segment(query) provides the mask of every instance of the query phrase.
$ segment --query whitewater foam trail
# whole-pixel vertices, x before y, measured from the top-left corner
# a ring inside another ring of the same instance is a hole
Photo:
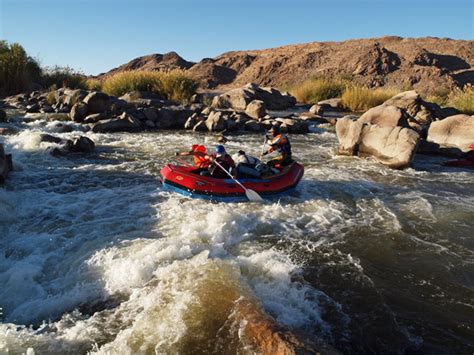
[[[53,145],[39,141],[39,134],[55,132],[55,123],[29,122],[22,133],[1,138],[13,155],[16,168],[5,190],[0,190],[0,282],[0,306],[4,309],[0,333],[0,352],[25,353],[29,347],[37,353],[179,353],[193,350],[210,353],[249,351],[239,328],[232,325],[231,319],[237,301],[243,297],[252,301],[284,326],[324,339],[342,349],[376,349],[380,352],[420,346],[421,325],[414,330],[403,311],[411,298],[431,309],[419,292],[421,287],[435,290],[439,306],[458,320],[462,315],[453,303],[472,304],[464,287],[468,287],[473,263],[472,243],[464,235],[472,229],[472,208],[474,197],[468,188],[472,185],[472,174],[430,170],[434,162],[415,162],[416,169],[393,171],[373,162],[334,155],[335,137],[333,133],[321,132],[292,138],[296,157],[305,164],[305,176],[295,191],[260,205],[241,203],[217,203],[190,199],[162,189],[159,180],[159,168],[171,160],[174,152],[197,142],[212,145],[215,138],[208,135],[169,132],[134,134],[100,134],[80,132],[97,142],[96,151],[92,154],[53,158],[46,150]],[[227,146],[230,151],[242,148],[251,153],[260,154],[261,136],[246,135],[233,137]],[[425,311],[425,324],[443,322]],[[71,139],[78,132],[52,134]],[[387,344],[378,337],[381,328],[387,335]],[[440,278],[431,281],[428,273],[434,270]],[[402,301],[393,300],[390,293],[397,293]],[[439,259],[449,267],[439,268]]]

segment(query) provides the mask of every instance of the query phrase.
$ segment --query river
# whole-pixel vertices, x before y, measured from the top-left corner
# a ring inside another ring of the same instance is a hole
[[[372,161],[336,155],[337,138],[332,130],[316,129],[311,134],[291,136],[294,155],[305,167],[305,175],[295,191],[263,203],[217,203],[192,199],[161,189],[159,169],[174,159],[173,153],[198,142],[213,147],[216,136],[183,132],[103,134],[83,133],[97,144],[95,153],[55,158],[44,151],[52,143],[40,143],[38,133],[54,131],[53,124],[42,120],[25,124],[19,134],[0,137],[8,152],[12,152],[16,169],[0,193],[0,353],[28,354],[203,353],[248,354],[254,350],[241,339],[241,332],[228,322],[233,304],[240,296],[250,297],[282,325],[307,336],[320,338],[344,353],[422,353],[471,354],[474,350],[474,175],[470,171],[441,167],[442,158],[417,155],[413,168],[402,171],[388,169]],[[263,138],[256,134],[232,136],[226,147],[231,153],[242,148],[258,156]],[[69,138],[78,132],[54,134]]]

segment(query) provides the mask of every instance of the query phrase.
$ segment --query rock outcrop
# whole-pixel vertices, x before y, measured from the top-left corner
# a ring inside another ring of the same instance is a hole
[[[436,145],[435,150],[447,150],[451,149],[454,153],[456,149],[460,151],[459,153],[469,151],[470,144],[474,144],[474,116],[471,116],[463,114],[451,116],[440,121],[434,122],[430,125],[428,132],[427,142],[431,143]]]
[[[131,115],[124,113],[120,117],[113,119],[109,119],[100,121],[93,126],[92,131],[98,133],[124,132],[137,132],[142,130],[142,125],[140,121]]]
[[[393,127],[397,126],[404,127],[409,127],[408,120],[410,116],[407,114],[406,110],[392,105],[384,104],[377,106],[370,109],[361,116],[358,121],[364,123],[368,123],[380,126],[381,127]]]
[[[245,111],[248,105],[254,100],[261,100],[269,110],[283,110],[291,107],[296,104],[296,99],[287,93],[283,93],[274,88],[260,87],[254,84],[248,84],[244,87],[231,90],[223,94],[214,97],[212,104],[212,107],[220,109],[232,109],[241,111]]]
[[[340,143],[339,148],[339,154],[346,155],[357,155],[361,157],[372,157],[379,162],[389,167],[397,169],[402,169],[410,166],[418,145],[419,138],[419,134],[411,129],[398,126],[382,126],[353,120],[349,118],[341,118],[336,124],[336,132]]]
[[[263,101],[259,100],[252,100],[247,106],[245,110],[245,113],[250,117],[256,119],[263,118],[266,114],[266,109],[265,104]]]
[[[238,87],[250,82],[265,86],[283,87],[306,80],[314,75],[332,77],[351,75],[353,81],[360,85],[372,87],[403,87],[408,85],[424,95],[433,94],[441,88],[451,89],[469,83],[474,84],[474,78],[472,71],[474,64],[473,48],[474,44],[473,40],[454,40],[446,38],[405,38],[392,36],[378,38],[350,40],[341,42],[314,42],[261,50],[235,51],[224,53],[215,58],[206,58],[195,64],[183,61],[176,55],[171,61],[162,60],[166,55],[160,54],[138,58],[128,64],[113,70],[109,74],[119,71],[135,69],[168,70],[178,67],[188,71],[200,84],[202,88],[213,88],[226,89]]]

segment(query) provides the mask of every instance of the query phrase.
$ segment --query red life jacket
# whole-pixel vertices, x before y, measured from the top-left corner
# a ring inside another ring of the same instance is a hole
[[[207,151],[204,145],[193,145],[192,147],[192,151],[197,153],[201,153],[202,154],[193,155],[194,163],[196,167],[201,168],[207,168],[209,165],[209,159],[205,157],[207,156]]]

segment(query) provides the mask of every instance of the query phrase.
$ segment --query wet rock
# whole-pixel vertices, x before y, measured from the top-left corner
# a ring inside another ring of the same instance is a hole
[[[338,154],[343,155],[356,155],[358,151],[358,147],[362,129],[364,124],[357,121],[355,122],[351,119],[347,117],[344,117],[336,121],[336,133],[339,140]]]
[[[277,323],[272,317],[266,314],[258,305],[243,297],[237,300],[231,314],[232,320],[239,325],[239,329],[245,341],[249,343],[256,349],[258,353],[265,354],[291,355],[300,354],[314,354],[333,355],[340,353],[321,340],[313,336],[310,337],[296,334],[290,331]]]
[[[42,133],[44,134],[40,134],[40,141],[42,142],[55,143],[59,144],[64,142],[62,138],[58,137],[48,134]]]
[[[155,122],[150,120],[146,120],[145,122],[145,126],[150,129],[156,128],[156,126]]]
[[[67,144],[67,150],[71,152],[78,153],[87,153],[92,152],[95,148],[95,143],[90,139],[86,137],[82,136],[81,137],[73,139],[72,141],[67,141],[73,143]]]
[[[309,110],[310,113],[317,115],[322,115],[324,111],[323,107],[320,105],[318,104],[314,104],[316,105],[311,106]]]
[[[194,112],[181,106],[176,107],[162,108],[158,111],[158,116],[155,122],[156,126],[160,129],[183,129],[184,126],[187,120]]]
[[[247,106],[245,110],[245,113],[250,117],[256,119],[262,118],[266,115],[266,111],[265,104],[263,101],[259,100],[252,100]]]
[[[58,123],[54,125],[54,131],[60,133],[64,133],[71,132],[74,130],[72,126],[61,123]]]
[[[109,117],[104,113],[94,113],[96,114],[91,114],[85,117],[83,121],[83,123],[90,124],[99,122],[99,121],[107,119]]]
[[[262,132],[264,131],[264,127],[258,122],[254,120],[250,120],[246,122],[245,123],[244,128],[246,131],[257,132]]]
[[[281,123],[280,128],[288,132],[288,133],[297,134],[301,134],[308,133],[308,123],[304,121],[286,118],[287,119],[280,118],[276,118],[278,119],[274,120]]]
[[[3,144],[0,143],[0,184],[4,183],[9,173],[12,169],[12,156],[9,154],[5,154]]]
[[[137,132],[142,130],[142,126],[140,121],[131,115],[124,113],[119,118],[111,119],[104,120],[100,121],[93,126],[92,131],[98,133],[121,132]]]
[[[392,127],[397,126],[409,128],[410,126],[408,120],[410,117],[407,113],[405,109],[396,106],[384,104],[377,106],[370,109],[362,115],[358,120],[363,123],[368,123],[377,125],[381,127]]]
[[[87,105],[88,109],[88,113],[101,113],[108,110],[110,108],[110,104],[111,104],[109,96],[106,94],[101,92],[93,91],[95,92],[91,92],[84,98],[83,102]]]
[[[194,125],[193,130],[193,131],[198,132],[207,132],[208,130],[207,126],[205,121],[200,121]]]
[[[409,167],[416,151],[419,139],[419,134],[411,129],[398,126],[381,126],[364,123],[360,121],[354,121],[349,118],[341,118],[336,124],[336,131],[338,139],[340,143],[338,150],[339,154],[346,155],[358,155],[362,157],[370,156],[381,163],[392,168],[401,169]]]
[[[333,98],[331,99],[323,100],[318,102],[317,104],[320,108],[321,110],[326,111],[338,111],[343,109],[342,100],[341,98]]]
[[[38,113],[40,109],[40,105],[37,103],[33,103],[35,104],[27,105],[26,108],[26,112],[29,113]]]
[[[440,149],[452,148],[456,148],[463,152],[469,151],[469,146],[474,143],[474,116],[462,114],[457,115],[448,117],[440,121],[433,122],[429,127],[427,141],[438,145]],[[439,153],[443,153],[441,149]]]
[[[382,127],[375,125],[365,125],[362,130],[358,151],[359,157],[372,157],[379,162],[391,168],[398,169],[403,169],[411,166],[412,161],[417,148],[420,137],[418,133],[411,129],[400,127]]]
[[[0,107],[0,122],[6,122],[7,120],[7,116],[6,112],[2,109]]]
[[[153,121],[157,121],[158,117],[158,113],[156,108],[150,107],[143,109],[143,113],[146,118],[146,120]]]
[[[73,105],[70,112],[70,116],[73,121],[78,122],[82,122],[86,116],[88,112],[88,105],[84,103],[80,102],[82,103],[77,103]]]
[[[50,113],[54,112],[54,109],[49,105],[42,105],[40,109],[40,112],[43,113]]]
[[[212,103],[212,107],[217,108],[224,109],[228,108],[236,110],[244,111],[249,103],[256,99],[264,102],[267,109],[274,110],[283,110],[293,106],[296,104],[296,99],[287,93],[283,93],[273,88],[268,88],[260,87],[254,84],[249,84],[243,87],[231,90],[223,94],[214,97]]]
[[[227,123],[226,123],[229,118],[228,114],[222,111],[213,111],[208,117],[206,121],[205,121],[207,129],[212,132],[217,131],[222,131],[226,129],[227,125]]]
[[[198,122],[207,120],[205,118],[197,113],[193,113],[188,119],[185,123],[184,128],[187,129],[193,129],[196,125]]]

